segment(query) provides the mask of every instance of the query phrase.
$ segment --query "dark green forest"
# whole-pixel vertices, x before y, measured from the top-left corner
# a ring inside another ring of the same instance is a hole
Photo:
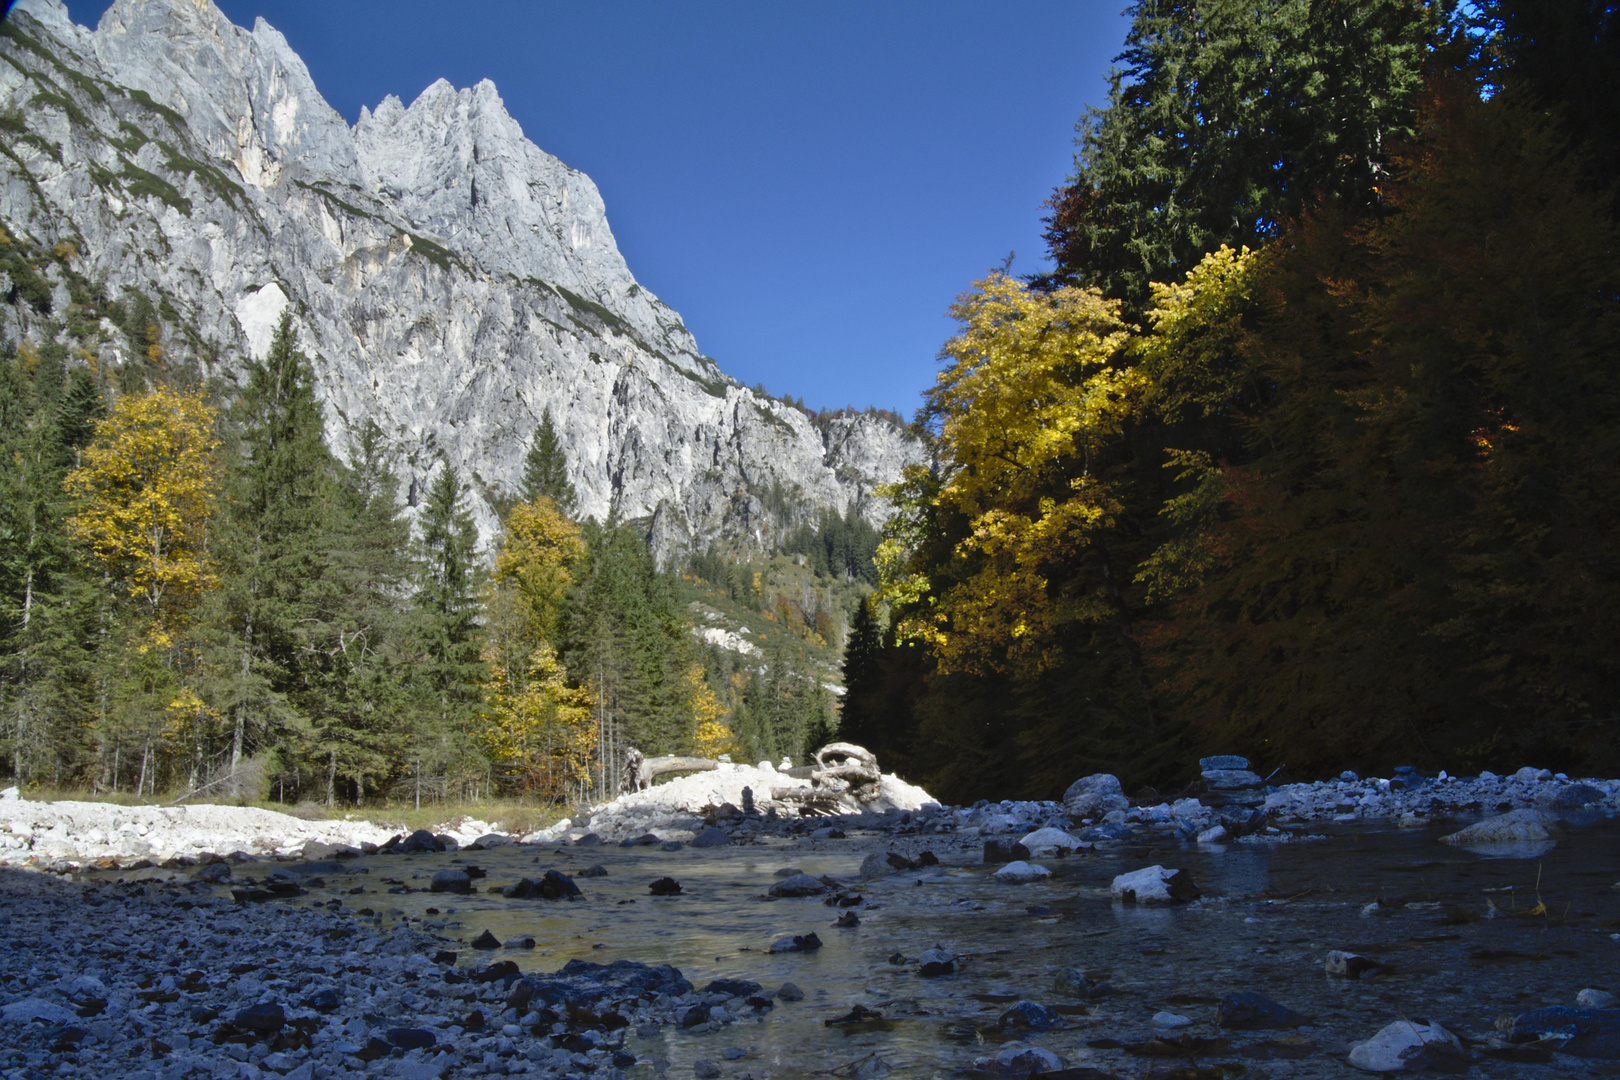
[[[1527,764],[1612,773],[1620,759],[1620,232],[1620,10],[1591,0],[1504,0],[1476,5],[1391,1],[1278,0],[1246,5],[1189,0],[1138,3],[1107,103],[1079,119],[1074,172],[1049,203],[1050,273],[1019,283],[993,273],[957,301],[959,327],[917,422],[939,465],[914,471],[890,493],[899,507],[880,552],[886,619],[863,607],[851,629],[843,732],[943,798],[1053,797],[1078,775],[1110,770],[1133,786],[1184,784],[1199,752],[1238,752],[1296,779],[1406,764],[1454,770]]]

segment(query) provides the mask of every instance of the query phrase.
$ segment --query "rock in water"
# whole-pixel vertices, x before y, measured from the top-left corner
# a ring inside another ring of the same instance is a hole
[[[707,826],[692,841],[692,846],[698,848],[710,848],[728,845],[732,842],[731,834],[716,826]]]
[[[1028,857],[1048,857],[1053,855],[1064,854],[1091,848],[1092,844],[1081,841],[1070,834],[1060,829],[1048,827],[1036,830],[1024,836],[1019,842],[1025,849]]]
[[[811,952],[822,948],[822,943],[816,933],[812,932],[808,934],[784,937],[773,942],[769,949],[769,953],[776,954],[798,952]]]
[[[1200,894],[1190,875],[1184,870],[1170,870],[1158,864],[1140,870],[1117,876],[1112,881],[1111,892],[1114,898],[1124,903],[1155,904],[1182,903],[1199,898]]]
[[[919,974],[924,977],[937,977],[950,974],[955,971],[955,957],[947,950],[940,948],[935,948],[924,951],[919,958]]]
[[[662,877],[649,884],[650,895],[663,897],[679,895],[683,889],[675,879],[668,877]]]
[[[1120,781],[1113,774],[1094,774],[1075,781],[1065,792],[1062,800],[1067,814],[1072,818],[1100,817],[1116,809],[1126,809],[1130,801],[1124,797]]]
[[[983,863],[1006,863],[1015,861],[1026,860],[1031,857],[1031,853],[1020,843],[992,839],[985,841],[983,849]]]
[[[882,853],[874,852],[864,858],[859,871],[859,877],[864,880],[874,880],[890,876],[896,869],[890,862],[886,855]]]
[[[797,1002],[803,1000],[804,992],[792,982],[785,982],[776,994],[778,999],[787,1002]]]
[[[471,878],[465,871],[454,869],[443,869],[435,873],[430,883],[430,891],[437,893],[445,892],[456,893],[467,893],[471,891]]]
[[[1620,1059],[1620,1009],[1586,1009],[1555,1006],[1534,1010],[1517,1016],[1505,1025],[1499,1022],[1510,1042],[1518,1043],[1531,1042],[1556,1048],[1572,1056],[1595,1059]]]
[[[1608,1010],[1613,1009],[1620,1004],[1620,999],[1615,994],[1605,990],[1593,988],[1584,988],[1576,995],[1576,1005],[1581,1008],[1599,1010]]]
[[[1042,1005],[1027,1000],[1017,1002],[1002,1013],[997,1025],[1002,1031],[1015,1030],[1049,1031],[1061,1022],[1058,1014]]]
[[[1011,863],[997,871],[992,876],[998,881],[1011,884],[1024,884],[1042,880],[1050,876],[1050,871],[1045,867],[1035,864],[1020,861]]]
[[[1332,950],[1326,956],[1324,966],[1325,973],[1338,978],[1359,979],[1364,974],[1376,974],[1383,968],[1382,964],[1353,953],[1341,950]]]
[[[1245,1030],[1296,1027],[1307,1022],[1304,1016],[1256,992],[1246,991],[1226,995],[1216,1007],[1216,1022],[1220,1027]]]
[[[768,891],[771,896],[793,898],[819,895],[826,892],[829,886],[819,879],[803,873],[797,873],[772,885]]]
[[[486,930],[470,943],[472,948],[481,949],[495,949],[501,947],[501,942],[490,931]]]
[[[1493,818],[1486,819],[1452,834],[1440,838],[1442,842],[1465,847],[1471,846],[1544,841],[1556,838],[1563,830],[1557,819],[1542,811],[1530,809],[1518,809]]]
[[[1348,1057],[1350,1066],[1364,1071],[1377,1073],[1414,1072],[1427,1068],[1451,1066],[1447,1072],[1467,1063],[1468,1055],[1456,1038],[1437,1023],[1402,1020],[1388,1025],[1367,1041],[1353,1045]]]

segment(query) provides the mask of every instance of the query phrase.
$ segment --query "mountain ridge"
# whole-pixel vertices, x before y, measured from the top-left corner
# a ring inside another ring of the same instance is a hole
[[[72,239],[77,272],[113,297],[148,292],[178,315],[172,346],[205,377],[233,381],[246,355],[262,355],[275,323],[290,305],[326,411],[327,439],[341,455],[360,423],[375,418],[398,458],[400,479],[428,480],[441,453],[473,483],[476,519],[487,541],[498,527],[492,503],[516,490],[530,437],[544,408],[552,410],[584,514],[646,519],[660,557],[723,538],[768,546],[771,532],[818,509],[854,510],[877,523],[888,509],[872,490],[924,456],[920,444],[877,412],[837,416],[818,425],[798,409],[741,386],[700,351],[678,314],[638,284],[620,255],[595,184],[528,140],[488,79],[462,90],[438,79],[408,105],[390,95],[350,126],[321,96],[301,59],[263,18],[250,31],[234,25],[207,0],[116,0],[94,30],[74,25],[59,0],[20,0],[0,43],[0,111],[27,134],[0,158],[0,222],[43,248]],[[132,362],[130,346],[105,326],[71,343],[113,372]],[[74,308],[58,272],[51,305],[60,313]],[[29,316],[13,301],[9,330],[26,333]]]

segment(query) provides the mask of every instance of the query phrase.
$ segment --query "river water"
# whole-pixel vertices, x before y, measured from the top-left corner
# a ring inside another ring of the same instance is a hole
[[[879,1056],[896,1077],[956,1076],[1005,1044],[997,1018],[1015,1000],[1034,1000],[1063,1014],[1059,1029],[1020,1037],[1075,1064],[1114,1070],[1122,1076],[1177,1075],[1272,1077],[1355,1077],[1344,1058],[1350,1044],[1401,1018],[1437,1019],[1469,1042],[1483,1041],[1499,1015],[1570,1003],[1584,986],[1620,988],[1620,829],[1609,823],[1547,845],[1486,857],[1438,843],[1438,829],[1319,827],[1323,840],[1260,845],[1131,847],[1044,861],[1053,877],[1029,886],[997,883],[967,838],[862,836],[826,841],[775,839],[712,850],[602,847],[522,848],[356,860],[365,873],[331,878],[296,904],[340,899],[352,910],[368,907],[383,926],[402,919],[466,943],[487,929],[503,941],[532,935],[533,949],[503,948],[487,954],[535,971],[552,971],[570,959],[672,963],[700,988],[712,977],[751,978],[770,991],[791,980],[806,998],[706,1035],[664,1029],[655,1037],[628,1036],[627,1047],[644,1061],[631,1074],[690,1077],[697,1058],[724,1064],[727,1076],[804,1076]],[[480,890],[555,869],[571,874],[599,864],[607,876],[576,878],[586,900],[562,902],[386,891],[401,884],[422,891],[435,870],[468,863],[485,870]],[[1189,870],[1205,899],[1177,908],[1122,907],[1108,897],[1114,875],[1155,863]],[[1215,1006],[1223,994],[1256,990],[1312,1019],[1296,1032],[1225,1032],[1214,1025]],[[833,928],[840,911],[815,898],[770,900],[763,895],[785,867],[860,885],[859,927]],[[1160,1009],[1187,1016],[1194,1024],[1178,1033],[1217,1040],[1193,1058],[1148,1059],[1109,1043],[1141,1044]],[[861,884],[856,871],[866,853],[892,849],[936,852],[941,866]],[[1329,949],[1353,950],[1387,966],[1383,974],[1354,981],[1326,977],[1322,960]],[[1480,1056],[1472,1076],[1565,1076],[1574,1058],[1539,1064]],[[1081,968],[1112,986],[1105,997],[1083,1002],[1059,993],[1053,982],[1065,968]],[[923,979],[915,958],[938,945],[959,957],[955,974]],[[814,931],[825,945],[817,952],[771,955],[771,941]],[[882,1020],[843,1029],[824,1026],[857,1003],[882,1014]],[[653,898],[648,883],[669,875],[681,883],[680,896]],[[1580,1062],[1582,1075],[1620,1075],[1617,1062]],[[741,1061],[721,1062],[731,1046],[747,1052]]]

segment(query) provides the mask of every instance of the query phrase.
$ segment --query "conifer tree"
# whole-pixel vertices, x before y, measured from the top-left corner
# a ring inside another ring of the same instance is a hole
[[[308,359],[295,347],[291,311],[284,313],[265,358],[246,363],[247,384],[227,415],[233,439],[231,481],[220,545],[227,571],[222,601],[225,640],[215,641],[216,697],[229,708],[232,730],[228,771],[236,775],[245,754],[256,744],[268,744],[287,734],[286,721],[297,714],[290,698],[307,690],[326,627],[320,613],[331,587],[323,579],[328,566],[326,543],[335,496],[336,461],[324,443],[322,413]],[[284,765],[291,766],[298,756],[295,746],[283,747]]]
[[[555,428],[550,410],[548,405],[544,410],[525,459],[525,467],[522,488],[523,501],[531,503],[542,497],[550,499],[566,515],[572,517],[577,511],[577,494],[568,476],[568,462]]]
[[[485,681],[478,600],[484,576],[476,551],[477,531],[466,503],[466,489],[455,467],[442,456],[418,518],[415,604],[419,613],[418,629],[420,654],[415,676],[420,710],[410,752],[416,805],[420,805],[422,780],[457,783],[486,771],[476,762],[472,728],[482,706],[482,687]]]

